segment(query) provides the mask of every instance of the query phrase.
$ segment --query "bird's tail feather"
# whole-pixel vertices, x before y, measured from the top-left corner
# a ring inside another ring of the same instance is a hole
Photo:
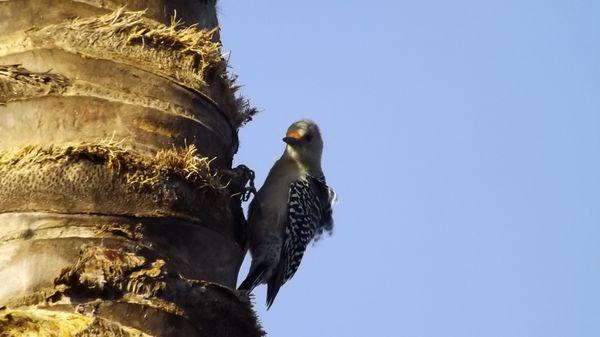
[[[257,265],[253,268],[251,267],[248,275],[238,288],[238,290],[242,290],[250,292],[257,286],[261,283],[262,277],[266,271],[268,264],[262,263]]]
[[[267,311],[271,306],[281,287],[285,283],[284,276],[284,268],[286,261],[281,261],[280,261],[273,275],[268,282],[267,297],[266,301]],[[284,259],[285,260],[285,256]]]

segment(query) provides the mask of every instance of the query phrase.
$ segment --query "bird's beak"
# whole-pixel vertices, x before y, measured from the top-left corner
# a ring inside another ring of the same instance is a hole
[[[284,142],[290,145],[293,145],[298,144],[302,142],[302,136],[299,132],[295,131],[289,131],[283,139]]]
[[[286,143],[290,145],[295,145],[301,143],[301,140],[295,138],[289,137],[284,137],[282,140]]]

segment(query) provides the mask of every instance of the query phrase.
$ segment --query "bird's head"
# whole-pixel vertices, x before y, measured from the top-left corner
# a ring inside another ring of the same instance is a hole
[[[318,125],[311,120],[303,119],[292,124],[288,129],[286,135],[282,140],[287,143],[286,152],[296,159],[305,162],[320,162],[323,146],[323,140]]]

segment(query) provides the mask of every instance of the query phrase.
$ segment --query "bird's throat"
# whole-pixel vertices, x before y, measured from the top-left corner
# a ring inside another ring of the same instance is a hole
[[[285,150],[285,155],[289,161],[290,161],[298,168],[298,172],[300,176],[311,175],[321,175],[322,173],[320,161],[319,159],[312,161],[307,159],[302,156],[300,152],[293,148],[292,146],[288,145]]]

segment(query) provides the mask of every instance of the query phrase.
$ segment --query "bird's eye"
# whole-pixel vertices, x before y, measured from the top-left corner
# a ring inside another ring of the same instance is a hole
[[[310,142],[312,139],[313,138],[311,134],[306,134],[303,138],[308,142]]]

